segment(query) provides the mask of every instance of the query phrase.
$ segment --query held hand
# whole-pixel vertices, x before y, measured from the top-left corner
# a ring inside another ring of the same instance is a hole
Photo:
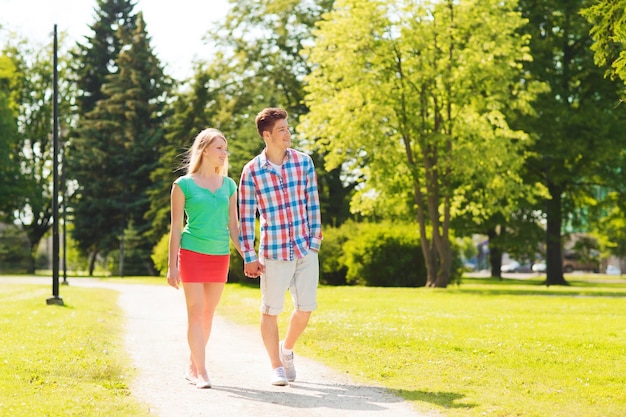
[[[264,272],[264,266],[260,264],[258,260],[252,262],[244,264],[244,272],[245,276],[252,279],[257,278]]]
[[[169,285],[176,289],[179,289],[180,280],[178,268],[173,268],[175,269],[168,269],[167,278],[168,285]]]

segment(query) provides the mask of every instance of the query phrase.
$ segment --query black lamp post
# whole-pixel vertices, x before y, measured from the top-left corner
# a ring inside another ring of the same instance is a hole
[[[52,296],[45,301],[49,305],[64,305],[62,298],[59,295],[59,207],[58,200],[59,192],[58,187],[59,183],[58,160],[59,151],[58,124],[58,82],[57,59],[57,26],[55,23],[54,28],[53,55],[53,165],[53,188],[52,199],[53,221],[53,253],[52,258],[53,277]]]

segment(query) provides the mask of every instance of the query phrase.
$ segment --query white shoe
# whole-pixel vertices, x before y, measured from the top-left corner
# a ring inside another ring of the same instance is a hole
[[[285,368],[283,367],[278,367],[273,370],[272,375],[271,384],[277,386],[283,386],[288,385],[288,381],[285,372]]]
[[[279,342],[279,357],[285,369],[286,377],[289,382],[295,381],[296,377],[296,372],[294,364],[294,356],[293,352],[289,355],[284,354],[283,349],[284,341]]]
[[[188,372],[186,372],[184,377],[187,382],[193,385],[195,385],[197,381],[197,378],[192,375]]]
[[[206,389],[211,388],[211,382],[207,375],[206,380],[205,378],[201,376],[198,376],[197,378],[196,387],[199,389]]]

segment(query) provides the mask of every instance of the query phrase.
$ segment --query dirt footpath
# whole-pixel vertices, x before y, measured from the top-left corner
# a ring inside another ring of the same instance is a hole
[[[270,384],[270,368],[258,329],[235,325],[219,317],[215,318],[213,331],[207,349],[207,367],[214,388],[206,390],[200,390],[184,381],[183,375],[188,356],[186,340],[186,317],[183,293],[166,286],[123,285],[118,288],[121,293],[119,301],[127,316],[126,346],[139,372],[132,390],[139,399],[149,405],[153,412],[162,417],[205,416],[234,417],[317,416],[332,417],[376,416],[383,417],[420,416],[404,401],[387,393],[383,389],[355,384],[349,378],[313,361],[297,356],[295,361],[299,379],[285,387],[275,387]]]

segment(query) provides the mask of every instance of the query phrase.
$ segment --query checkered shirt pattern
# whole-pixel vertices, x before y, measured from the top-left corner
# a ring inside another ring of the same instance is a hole
[[[239,188],[240,231],[239,238],[246,263],[258,260],[255,248],[255,220],[258,211],[260,220],[260,234],[259,255],[266,259],[281,260],[291,260],[303,258],[310,249],[319,250],[322,238],[320,205],[314,164],[310,156],[289,147],[279,173],[267,159],[265,150],[246,165],[242,172]]]

